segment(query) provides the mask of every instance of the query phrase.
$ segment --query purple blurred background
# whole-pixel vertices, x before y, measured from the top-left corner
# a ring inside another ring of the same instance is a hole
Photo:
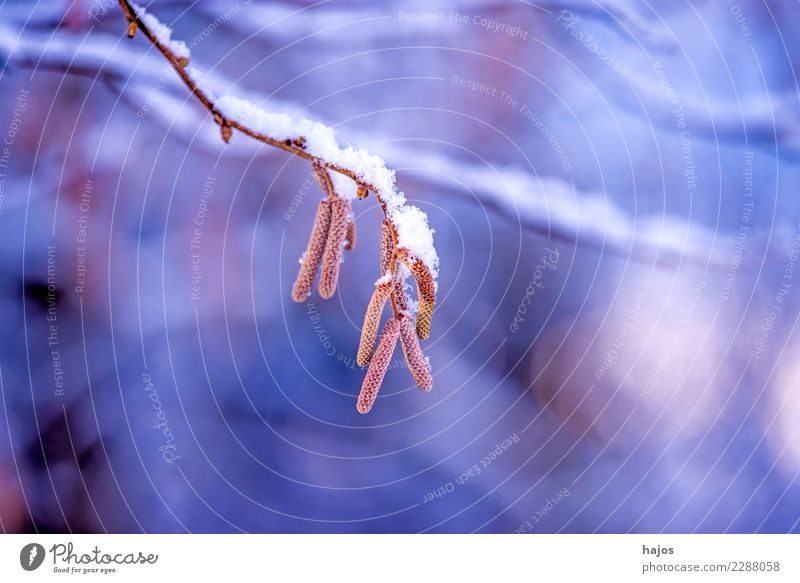
[[[650,3],[631,1],[289,2],[142,2],[192,48],[192,60],[223,91],[246,96],[268,109],[302,115],[336,126],[340,141],[383,155],[409,199],[428,213],[442,261],[431,338],[422,344],[433,368],[434,390],[427,395],[414,387],[399,349],[373,412],[363,417],[354,408],[363,373],[354,363],[361,321],[378,274],[379,209],[372,197],[355,205],[360,241],[344,262],[337,296],[295,305],[289,294],[319,197],[306,163],[235,134],[231,146],[222,145],[215,125],[143,36],[125,38],[126,23],[116,1],[0,2],[0,426],[0,526],[4,532],[791,532],[800,531],[800,334],[795,330],[799,311],[800,184],[799,8],[796,3],[749,0]]]

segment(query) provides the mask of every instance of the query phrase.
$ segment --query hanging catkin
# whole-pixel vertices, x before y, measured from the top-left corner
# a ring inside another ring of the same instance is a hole
[[[368,413],[374,404],[386,373],[399,335],[399,321],[393,317],[385,326],[374,355],[364,379],[357,403],[357,410],[363,414]]]
[[[331,215],[331,201],[327,199],[322,199],[319,204],[305,254],[302,261],[299,272],[292,291],[292,299],[297,302],[302,302],[310,295],[317,269],[324,253]]]
[[[387,299],[392,289],[391,282],[380,283],[376,288],[368,305],[364,320],[359,347],[357,355],[357,362],[359,366],[364,367],[369,363],[371,358],[383,309]]]
[[[416,333],[420,339],[426,339],[429,337],[433,310],[433,304],[422,298],[419,298],[416,319]]]
[[[432,378],[425,358],[422,352],[416,332],[411,318],[405,315],[399,316],[400,328],[399,336],[406,361],[409,369],[415,382],[419,388],[425,391],[430,391],[432,387]]]
[[[339,194],[350,194],[350,185],[339,181],[344,176],[356,185],[355,199],[362,200],[373,194],[383,213],[380,242],[380,284],[375,291],[366,314],[359,348],[358,363],[369,366],[358,401],[358,410],[364,414],[373,407],[397,340],[401,339],[406,360],[417,384],[426,391],[432,387],[432,377],[418,340],[428,336],[436,296],[433,278],[438,261],[426,215],[419,208],[408,205],[403,194],[395,189],[392,172],[380,157],[368,155],[365,151],[339,147],[333,137],[333,129],[315,122],[302,121],[303,132],[287,137],[285,116],[278,117],[253,105],[223,107],[199,81],[189,67],[188,52],[182,44],[165,39],[161,34],[169,29],[130,0],[119,0],[119,4],[128,21],[128,36],[132,37],[138,33],[146,37],[174,68],[190,91],[211,114],[225,144],[231,141],[235,130],[259,141],[310,161],[313,176],[326,196],[318,207],[309,239],[292,292],[294,301],[301,302],[309,298],[318,270],[322,267],[318,285],[320,296],[331,298],[336,291],[343,252],[356,246],[356,230],[350,201]],[[410,298],[404,289],[408,270],[417,281],[418,299],[416,316],[409,310]],[[373,353],[382,312],[387,300],[391,300],[392,315]],[[336,181],[345,191],[336,192],[332,172],[337,173]],[[401,246],[401,241],[415,249],[419,256]],[[267,133],[270,128],[276,129],[280,135],[272,136]],[[416,317],[416,336],[413,331]],[[255,121],[257,127],[248,126]]]
[[[433,309],[435,302],[435,287],[431,273],[424,262],[410,254],[406,249],[400,249],[397,256],[406,266],[412,273],[417,283],[418,297],[418,309],[416,318],[417,322],[416,327],[417,335],[422,339],[426,339],[430,333],[430,327]]]
[[[347,232],[347,226],[348,204],[346,200],[339,198],[334,198],[331,202],[331,217],[327,240],[322,259],[322,266],[318,288],[321,297],[327,299],[333,296],[336,290],[338,279],[343,248]]]

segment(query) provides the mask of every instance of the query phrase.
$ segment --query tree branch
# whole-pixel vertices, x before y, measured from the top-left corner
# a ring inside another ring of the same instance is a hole
[[[517,168],[507,168],[485,160],[478,160],[480,168],[441,154],[421,150],[413,145],[351,131],[347,135],[353,142],[374,144],[373,149],[396,166],[417,169],[416,178],[443,192],[450,192],[487,206],[525,229],[543,236],[612,254],[622,259],[668,265],[683,261],[699,264],[724,265],[728,258],[723,255],[732,247],[730,241],[694,225],[690,235],[686,223],[676,217],[663,216],[637,217],[635,221],[614,203],[615,194],[593,194],[577,190],[575,186],[557,177],[540,177]],[[197,145],[197,130],[200,120],[192,108],[182,107],[184,100],[179,96],[183,84],[174,76],[165,74],[165,68],[158,59],[118,44],[115,39],[102,33],[94,33],[79,43],[74,42],[71,35],[26,33],[19,35],[16,31],[0,23],[0,56],[21,67],[58,70],[103,77],[120,93],[138,96],[128,101],[131,108],[138,109],[146,102],[152,102],[148,115],[155,115],[164,127],[170,127],[183,142]],[[216,74],[206,73],[203,83],[215,94],[233,86],[233,82]],[[254,152],[248,144],[256,146],[258,141],[233,141],[231,154],[250,157]],[[271,103],[278,111],[302,111],[304,107],[272,99]],[[202,146],[210,150],[216,141],[211,132],[201,132]],[[685,238],[669,235],[686,232]],[[262,153],[279,150],[261,148]],[[457,175],[459,184],[449,180]],[[595,220],[604,216],[614,220]],[[156,83],[162,90],[153,91]]]
[[[327,299],[335,293],[338,281],[340,260],[345,248],[352,248],[352,212],[349,197],[343,196],[342,185],[335,183],[330,174],[331,170],[350,179],[356,184],[356,197],[360,199],[373,192],[384,214],[384,220],[390,229],[393,256],[402,257],[406,271],[416,279],[419,297],[416,328],[419,338],[428,338],[435,295],[434,279],[437,273],[438,261],[426,215],[418,208],[407,205],[403,193],[395,191],[394,173],[388,170],[380,158],[367,154],[364,150],[340,149],[333,137],[333,131],[322,124],[302,120],[299,124],[307,134],[301,133],[293,137],[277,137],[273,132],[286,133],[294,129],[288,116],[267,113],[247,101],[232,97],[218,99],[202,86],[198,71],[189,68],[190,51],[183,42],[171,40],[171,30],[141,8],[127,0],[118,1],[128,21],[128,36],[133,37],[139,30],[169,62],[184,84],[201,104],[208,110],[219,127],[223,141],[229,143],[234,129],[260,142],[312,162],[312,172],[326,196],[319,206],[306,251],[292,294],[294,301],[304,301],[310,293],[317,271],[321,270],[318,288],[320,296]],[[373,403],[383,379],[376,371],[386,372],[383,360],[387,362],[394,348],[394,343],[375,352],[382,360],[370,362],[362,389],[371,393]],[[401,284],[390,289],[394,316],[386,325],[386,331],[399,330],[401,314],[397,312],[397,303],[408,303]],[[389,274],[382,274],[381,279],[387,276],[392,280],[406,276],[396,260],[392,260]],[[364,407],[360,396],[358,410],[366,414],[373,406]],[[353,166],[333,161],[331,157],[348,160]],[[427,379],[418,369],[414,379]]]

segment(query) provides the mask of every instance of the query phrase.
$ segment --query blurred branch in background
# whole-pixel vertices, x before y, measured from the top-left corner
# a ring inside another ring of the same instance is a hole
[[[217,96],[232,91],[269,110],[321,120],[391,163],[410,195],[431,215],[446,262],[438,322],[428,346],[436,389],[422,399],[407,374],[391,374],[370,417],[359,416],[352,405],[361,381],[355,340],[369,286],[346,286],[332,303],[293,304],[286,296],[316,199],[306,164],[249,139],[221,145],[219,129],[152,47],[126,41],[117,1],[6,2],[0,10],[0,57],[9,130],[16,136],[0,209],[0,403],[10,431],[0,431],[0,515],[5,529],[28,531],[513,531],[529,520],[534,531],[796,531],[800,525],[798,418],[797,257],[800,242],[793,132],[798,122],[792,103],[796,41],[781,47],[778,23],[797,21],[784,4],[737,1],[754,39],[744,37],[726,2],[652,6],[637,2],[365,2],[152,2],[210,69],[203,79]],[[341,266],[347,282],[373,280],[378,257],[367,247]],[[397,11],[460,10],[462,23],[401,22]],[[376,239],[379,207],[365,200],[361,236]],[[621,77],[593,48],[622,63],[631,75]],[[485,90],[510,93],[532,116]],[[538,512],[563,489],[571,495],[545,513]],[[54,323],[58,331],[58,361],[49,345]],[[170,442],[154,426],[168,419]],[[389,367],[407,367],[401,355]]]
[[[342,6],[328,0],[303,5],[287,2],[272,2],[247,6],[251,18],[233,20],[229,25],[249,37],[268,31],[275,38],[301,38],[305,36],[321,36],[332,42],[344,43],[367,42],[376,37],[384,39],[405,35],[402,30],[393,25],[393,19],[387,17],[387,9],[392,9],[392,3],[382,4],[380,8],[352,5]],[[449,13],[457,11],[478,10],[483,17],[500,16],[520,7],[527,9],[534,16],[565,11],[603,23],[625,40],[658,52],[675,50],[678,44],[663,23],[642,13],[642,5],[625,0],[525,0],[515,7],[504,0],[456,0],[449,2],[426,2],[424,11]],[[231,3],[224,0],[209,0],[198,4],[189,0],[163,0],[152,5],[191,8],[212,21],[231,8]],[[338,34],[337,29],[354,23],[365,24],[357,40]],[[445,36],[457,34],[461,26],[442,26],[443,22],[437,20],[437,33]],[[395,11],[409,10],[403,3],[394,2]],[[107,11],[95,9],[96,20],[105,15]],[[50,22],[57,16],[51,13]],[[304,18],[293,18],[300,15]]]
[[[377,135],[361,135],[355,132],[346,132],[351,141],[365,144],[395,167],[413,168],[432,186],[472,198],[504,214],[533,232],[635,260],[665,264],[687,261],[693,263],[719,265],[726,259],[720,255],[728,245],[724,239],[678,218],[659,215],[634,222],[614,204],[615,196],[583,192],[572,183],[556,177],[540,177],[533,168],[506,167],[485,159],[474,165],[442,154],[431,155],[411,146],[390,142]],[[14,67],[66,71],[92,76],[106,83],[121,96],[122,101],[141,110],[142,105],[185,143],[215,151],[219,149],[219,134],[210,118],[197,108],[189,105],[184,86],[172,68],[151,52],[132,49],[122,43],[123,37],[104,33],[90,33],[77,42],[74,35],[61,30],[51,34],[22,32],[6,25],[0,25],[0,55]],[[219,95],[230,92],[237,84],[214,70],[204,73],[203,84]],[[248,159],[256,152],[266,155],[273,153],[259,144],[234,140],[230,147],[232,152]],[[271,97],[268,106],[275,112],[303,113],[303,107]],[[236,93],[255,104],[264,100],[237,88]],[[155,83],[160,91],[152,90]],[[451,177],[458,177],[457,185]]]

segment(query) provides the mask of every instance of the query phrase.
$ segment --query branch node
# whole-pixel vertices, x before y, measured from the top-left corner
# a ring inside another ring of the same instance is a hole
[[[232,135],[232,129],[226,122],[220,125],[221,138],[226,144],[230,143]]]
[[[222,140],[226,143],[229,143],[232,136],[232,129],[227,119],[222,116],[219,112],[213,111],[212,113],[215,124],[216,122],[220,127],[220,132]]]

